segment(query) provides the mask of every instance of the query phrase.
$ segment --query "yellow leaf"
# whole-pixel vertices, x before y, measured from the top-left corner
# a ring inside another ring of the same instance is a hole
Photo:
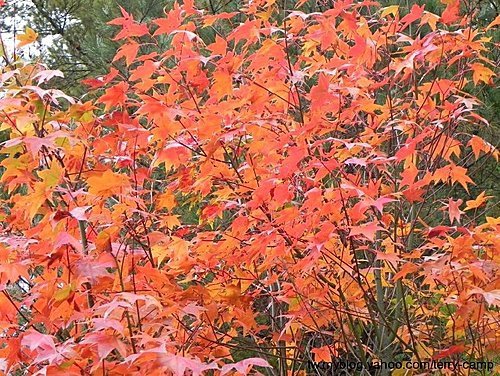
[[[430,348],[421,343],[416,344],[416,348],[418,355],[421,359],[426,359],[430,357],[433,353],[433,350]],[[417,360],[416,357],[413,357],[412,360],[413,361]]]
[[[172,241],[169,245],[169,247],[175,258],[180,259],[182,259],[188,256],[189,249],[188,247],[189,243],[183,239],[178,237],[172,236]]]
[[[399,7],[398,5],[394,5],[383,8],[382,9],[381,16],[382,18],[388,15],[389,14],[393,14],[391,15],[396,16],[398,15]]]
[[[180,222],[177,215],[170,215],[169,216],[165,216],[162,221],[162,224],[166,226],[167,228],[172,229],[173,227],[180,226],[181,223]]]
[[[69,361],[62,362],[59,366],[60,368],[65,369],[69,369],[74,363],[74,361],[72,360],[67,360]]]
[[[53,188],[58,184],[60,180],[63,175],[63,170],[59,163],[58,162],[54,162],[50,168],[46,170],[39,171],[38,174],[45,184],[46,188]]]
[[[97,237],[95,241],[96,250],[100,253],[112,252],[111,236],[109,232],[110,231],[103,230],[105,231],[100,232]]]
[[[24,203],[29,209],[29,218],[32,219],[37,214],[39,210],[51,194],[51,191],[46,189],[45,184],[41,182],[36,182],[33,188],[33,192],[28,195],[30,196],[23,196],[22,201],[26,201]]]
[[[303,49],[303,54],[306,56],[310,56],[311,53],[314,52],[318,44],[319,43],[313,40],[308,40],[304,42]]]
[[[166,257],[170,255],[170,251],[169,250],[165,245],[158,244],[151,246],[151,250],[153,257],[153,258],[157,259],[158,264],[161,264]]]
[[[165,192],[165,193],[158,195],[156,199],[156,202],[159,208],[165,208],[169,210],[169,211],[173,208],[174,208],[176,204],[176,200],[174,194],[171,192]]]
[[[439,20],[440,17],[432,13],[428,12],[424,12],[420,22],[420,25],[427,23],[433,31],[435,31],[437,27],[436,25]]]
[[[19,41],[17,45],[18,48],[21,47],[28,45],[36,41],[38,34],[32,29],[28,27],[26,27],[24,33],[17,36],[17,40]]]
[[[218,20],[217,15],[208,15],[204,17],[203,22],[203,26],[206,27],[212,26],[217,20]]]
[[[181,238],[173,236],[171,237],[171,241],[166,244],[162,243],[152,246],[151,250],[152,250],[153,257],[158,259],[158,263],[161,263],[165,258],[169,257],[169,265],[174,268],[178,267],[181,264],[189,257],[189,253],[188,242]]]
[[[491,78],[496,75],[495,74],[492,70],[479,63],[474,63],[470,66],[473,71],[473,80],[475,84],[477,84],[482,81],[483,82],[489,85]]]
[[[491,198],[493,196],[485,196],[485,192],[483,191],[476,199],[472,200],[466,201],[466,208],[463,210],[467,211],[470,210],[475,209],[481,206],[485,203],[487,199]]]
[[[394,376],[408,376],[413,375],[413,372],[409,370],[403,368],[401,369],[397,369],[393,370],[391,375]]]
[[[25,171],[29,168],[30,162],[30,158],[28,154],[23,154],[16,158],[12,157],[6,158],[0,162],[0,166],[7,168],[3,172],[0,178],[0,182],[7,182],[9,177],[10,178],[19,176],[21,172]],[[7,154],[7,153],[14,155],[16,153],[8,151],[4,148],[1,152]],[[12,148],[14,152],[21,151],[23,149],[17,150],[20,147],[16,146]]]
[[[266,11],[257,13],[257,17],[262,19],[267,22],[273,13],[274,9],[273,7],[269,7]]]
[[[53,296],[55,301],[60,302],[68,299],[74,290],[74,286],[72,284],[68,284],[62,288],[57,290],[54,294]]]

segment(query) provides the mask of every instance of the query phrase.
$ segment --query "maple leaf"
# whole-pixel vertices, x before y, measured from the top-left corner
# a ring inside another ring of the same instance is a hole
[[[319,348],[314,348],[310,351],[314,354],[314,361],[318,363],[321,362],[325,362],[330,363],[332,360],[332,349],[328,346],[323,346]]]
[[[56,348],[55,343],[52,336],[44,334],[34,330],[29,330],[24,333],[22,338],[21,345],[27,347],[31,350],[34,350],[38,348],[48,351],[56,352]]]
[[[177,29],[181,26],[182,17],[181,16],[182,9],[180,8],[178,3],[174,3],[174,8],[167,13],[165,18],[159,18],[154,20],[153,23],[159,27],[154,31],[153,36],[165,34],[169,34],[173,31]]]
[[[31,44],[37,40],[38,36],[38,34],[32,29],[28,27],[26,27],[24,33],[17,35],[17,38],[18,42],[16,47],[18,48]]]
[[[152,166],[155,167],[162,163],[165,163],[165,168],[168,170],[173,167],[175,168],[187,162],[191,156],[189,149],[182,145],[176,142],[171,142],[159,151],[152,162]]]
[[[111,236],[109,231],[104,230],[100,232],[95,240],[96,249],[101,253],[108,253],[112,251],[112,249]]]
[[[7,138],[1,145],[0,262],[0,320],[4,344],[0,348],[0,365],[7,374],[25,363],[27,372],[80,374],[82,365],[89,373],[198,375],[258,373],[268,362],[256,358],[232,360],[235,337],[252,338],[255,346],[276,349],[303,341],[299,336],[332,338],[336,348],[318,342],[311,351],[320,360],[330,361],[338,352],[350,357],[357,334],[347,325],[354,316],[362,325],[367,352],[379,359],[376,332],[405,333],[405,325],[392,314],[375,321],[382,313],[397,312],[405,302],[411,324],[433,321],[441,335],[436,339],[431,330],[420,324],[415,352],[423,358],[435,353],[453,354],[454,339],[461,337],[472,358],[481,355],[463,334],[471,325],[479,337],[490,338],[498,303],[494,235],[500,219],[475,215],[465,222],[462,214],[485,206],[485,192],[467,201],[450,197],[438,184],[460,184],[466,191],[471,183],[465,163],[500,154],[489,143],[474,135],[465,146],[460,122],[489,123],[477,113],[482,103],[463,89],[493,82],[494,76],[487,57],[486,28],[460,19],[460,1],[443,0],[446,7],[441,18],[414,4],[404,12],[398,5],[381,9],[372,1],[335,1],[329,9],[312,13],[302,0],[283,18],[275,1],[253,1],[230,13],[205,11],[196,9],[193,0],[175,2],[160,19],[139,23],[122,7],[121,16],[109,24],[120,27],[115,39],[122,43],[113,60],[123,62],[121,70],[111,67],[109,73],[86,82],[102,96],[82,105],[58,90],[39,87],[60,74],[38,64],[22,62],[18,55],[0,72],[0,128]],[[456,308],[453,334],[447,327],[439,308],[448,304]],[[412,278],[420,283],[405,283],[405,297],[399,296],[395,282]],[[374,306],[370,291],[382,291],[392,299],[379,299]],[[291,371],[278,350],[276,363]],[[440,207],[451,223],[440,226]],[[405,349],[398,336],[392,345]],[[491,341],[485,341],[484,351],[492,351]],[[428,294],[440,290],[429,304]],[[28,328],[43,328],[43,336]],[[55,103],[62,98],[69,106]]]
[[[88,219],[86,215],[86,212],[92,207],[90,206],[86,206],[82,207],[76,207],[69,211],[69,214],[74,218],[80,221],[87,221]]]
[[[248,374],[249,368],[254,366],[271,368],[271,365],[267,361],[261,358],[248,358],[233,364],[227,364],[221,367],[221,376],[226,375],[234,369],[241,374]]]
[[[156,202],[159,207],[168,209],[169,211],[173,209],[176,205],[176,200],[175,195],[171,192],[166,192],[161,194],[156,197]]]
[[[159,64],[151,60],[146,60],[143,64],[138,66],[133,70],[131,75],[130,75],[129,79],[131,82],[139,80],[146,81],[150,79],[150,78],[157,69],[159,65]]]
[[[104,278],[112,278],[112,274],[109,272],[110,268],[116,267],[116,262],[111,254],[111,244],[107,243],[103,248],[96,240],[96,250],[100,252],[99,256],[95,259],[91,259],[83,258],[75,262],[75,273],[81,283],[85,281],[89,281],[93,283],[103,282]]]
[[[140,364],[148,360],[153,362],[158,367],[162,367],[166,368],[174,374],[172,375],[184,375],[188,373],[194,376],[202,376],[206,371],[213,370],[217,370],[220,368],[214,363],[206,364],[197,359],[194,359],[171,353],[165,349],[165,344],[162,343],[159,347],[149,349],[138,354],[132,354],[125,359],[131,364]]]
[[[351,236],[355,236],[360,235],[371,241],[374,241],[377,232],[385,230],[383,227],[378,226],[375,222],[370,222],[372,223],[368,223],[357,226],[352,226],[349,235]]]
[[[125,330],[123,324],[119,321],[114,319],[106,318],[108,319],[100,318],[93,318],[92,321],[93,325],[93,329],[96,331],[105,330],[110,328],[114,330],[123,335],[123,334]]]
[[[493,290],[489,291],[483,291],[485,290],[478,288],[476,288],[469,291],[469,295],[478,294],[478,295],[482,295],[487,304],[492,306],[496,306],[496,307],[500,306],[500,290],[498,289]]]
[[[362,158],[352,157],[353,158],[349,158],[343,162],[346,164],[350,164],[357,165],[365,167],[367,166],[367,162],[366,158]]]
[[[427,24],[429,25],[432,31],[435,31],[437,28],[437,22],[438,22],[440,18],[439,16],[429,12],[425,11],[422,16],[421,19],[420,25]]]
[[[441,359],[450,357],[450,356],[455,354],[464,352],[467,348],[463,345],[454,345],[440,351],[435,356],[434,354],[433,359]]]
[[[466,207],[464,210],[466,211],[479,208],[480,206],[484,205],[486,201],[490,198],[492,198],[492,196],[485,196],[485,192],[483,191],[482,193],[478,195],[475,199],[466,201]]]
[[[361,37],[357,34],[355,37],[355,43],[353,47],[351,48],[349,52],[351,57],[355,58],[359,58],[363,56],[367,48],[367,44],[365,38]]]
[[[452,225],[455,220],[460,223],[460,218],[463,213],[459,208],[463,202],[462,198],[455,201],[451,198],[450,197],[447,205],[450,222]]]
[[[119,73],[118,69],[112,68],[111,68],[108,74],[104,76],[102,76],[95,78],[91,78],[83,80],[82,82],[90,87],[94,89],[98,88],[110,83],[112,80],[116,78]]]
[[[55,77],[59,77],[64,78],[64,73],[59,70],[45,70],[36,74],[33,78],[36,78],[37,80],[38,85],[48,82],[50,80]]]
[[[451,180],[452,184],[459,182],[464,188],[468,193],[468,188],[467,184],[474,184],[472,180],[467,175],[467,170],[463,167],[454,165],[450,165],[436,170],[433,175],[433,180],[436,182],[442,181],[445,182]]]
[[[177,355],[163,355],[161,361],[161,365],[165,366],[171,370],[175,375],[184,375],[187,370],[190,370],[193,376],[200,376],[204,374],[208,370],[218,369],[217,365],[213,363],[209,364],[202,363],[201,361],[191,359]]]
[[[288,185],[286,184],[280,184],[276,185],[272,192],[272,196],[274,201],[279,204],[284,204],[284,203],[289,201],[293,196]]]
[[[387,7],[381,8],[381,15],[380,15],[382,18],[385,17],[390,14],[394,16],[397,16],[399,11],[399,5],[392,5]]]
[[[129,87],[128,83],[122,81],[115,85],[105,90],[105,94],[101,96],[100,101],[105,104],[105,110],[107,110],[114,106],[122,106],[126,104],[127,98],[127,94]]]
[[[485,141],[481,138],[477,136],[472,136],[468,143],[469,146],[471,146],[473,152],[476,159],[479,157],[481,152],[489,153],[489,152],[494,150],[494,147]]]
[[[67,285],[63,287],[58,289],[54,294],[53,297],[56,302],[61,302],[66,300],[72,296],[74,291],[75,291],[75,286],[72,284],[67,284]]]
[[[161,221],[162,225],[163,225],[167,228],[171,229],[175,227],[177,227],[181,225],[181,223],[179,220],[178,216],[174,215],[170,215],[168,216],[164,216]]]
[[[402,179],[401,180],[401,186],[407,186],[411,187],[415,180],[418,175],[419,171],[416,167],[414,163],[410,162],[405,168],[402,172],[401,175]]]
[[[92,194],[99,196],[110,196],[116,194],[124,193],[130,189],[130,183],[129,179],[126,175],[115,173],[110,170],[106,170],[103,174],[95,174],[87,179],[87,183],[89,187],[88,191]]]
[[[201,218],[211,220],[222,216],[223,211],[223,207],[220,205],[208,205],[203,208],[203,209],[201,213]]]
[[[321,229],[314,237],[315,243],[318,244],[322,244],[326,242],[330,237],[332,232],[334,231],[335,227],[332,223],[325,223]]]
[[[437,226],[433,228],[430,228],[427,235],[429,238],[438,236],[442,236],[442,235],[454,230],[456,229],[454,227],[444,226]]]
[[[407,141],[403,146],[403,147],[398,150],[395,155],[396,159],[396,160],[401,161],[406,159],[410,156],[412,156],[415,151],[417,144],[416,140],[410,140],[412,141]]]
[[[388,261],[392,263],[393,264],[397,265],[397,263],[402,261],[402,258],[398,255],[394,253],[389,253],[385,252],[375,251],[376,255],[376,259],[379,260]]]
[[[25,278],[29,280],[28,266],[27,263],[13,262],[15,260],[9,260],[9,249],[2,247],[0,247],[0,277],[2,281],[9,281],[14,282],[18,281],[20,277]]]
[[[39,176],[42,180],[46,189],[50,189],[55,187],[63,177],[63,170],[59,163],[54,162],[49,169],[43,170],[38,172]]]
[[[421,18],[422,15],[424,10],[425,5],[419,6],[416,4],[414,4],[407,15],[404,16],[400,21],[400,23],[404,24],[400,27],[400,30],[403,30],[409,25],[413,22]]]
[[[487,84],[491,84],[492,82],[492,77],[496,75],[495,74],[492,70],[479,63],[474,63],[470,66],[473,72],[473,80],[476,85],[481,82],[483,82]]]
[[[417,271],[418,270],[418,266],[413,263],[409,262],[408,262],[404,264],[403,265],[397,273],[393,275],[393,280],[396,281],[400,279],[404,278],[409,274]]]
[[[214,85],[214,95],[215,93],[217,98],[221,98],[226,95],[228,95],[232,93],[232,78],[230,74],[228,72],[218,71],[219,72],[214,72],[214,75],[213,75],[216,85]]]
[[[10,297],[3,293],[1,294],[0,295],[0,315],[1,319],[0,322],[4,321],[5,320],[14,320],[18,313],[17,309],[12,304],[9,299]]]
[[[31,154],[35,155],[39,153],[40,150],[44,147],[49,149],[53,149],[55,145],[53,140],[45,138],[26,136],[23,140]]]
[[[215,15],[208,14],[203,17],[203,23],[205,27],[210,26],[212,26],[217,20],[228,19],[229,19],[233,17],[239,13],[235,12],[226,13],[228,12],[226,12],[222,12],[224,13],[213,14]]]
[[[108,22],[109,25],[117,25],[122,27],[122,30],[117,34],[113,40],[119,40],[127,38],[136,37],[140,37],[145,35],[149,33],[147,25],[139,24],[134,20],[133,16],[126,12],[124,8],[120,6],[120,9],[123,17],[114,19],[114,20]]]
[[[98,332],[94,333],[91,333],[85,336],[85,339],[80,343],[87,344],[96,346],[98,351],[99,361],[105,359],[112,351],[116,349],[122,356],[126,356],[127,354],[126,346],[117,338],[113,335],[110,335],[103,332]]]
[[[487,31],[492,28],[496,26],[500,25],[500,15],[498,15],[486,28],[485,30]]]
[[[126,66],[130,66],[136,57],[140,47],[140,44],[132,40],[129,40],[128,42],[120,47],[116,55],[114,56],[113,61],[116,61],[122,58],[125,58]]]
[[[59,234],[58,232],[56,239],[55,238],[54,248],[59,248],[65,245],[70,245],[76,250],[81,251],[82,247],[79,241],[76,239],[70,234],[66,232],[60,232]]]
[[[464,168],[459,166],[452,166],[451,169],[450,173],[450,177],[452,182],[453,183],[457,182],[461,184],[468,193],[468,189],[467,185],[468,183],[473,184],[475,183],[467,176],[467,169]]]
[[[395,199],[388,197],[380,197],[375,200],[373,200],[369,198],[365,198],[363,201],[363,206],[367,205],[372,206],[378,210],[382,215],[383,213],[383,207],[388,203],[396,201]]]
[[[445,24],[451,24],[459,19],[460,4],[460,0],[441,0],[443,3],[447,4],[447,5],[441,16],[441,21]]]

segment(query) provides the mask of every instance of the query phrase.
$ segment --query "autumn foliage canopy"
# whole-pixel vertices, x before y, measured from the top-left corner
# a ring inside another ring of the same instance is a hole
[[[122,17],[111,21],[121,46],[106,76],[87,80],[90,101],[77,101],[48,85],[60,72],[48,70],[41,64],[10,59],[0,72],[0,125],[9,138],[1,146],[0,249],[0,369],[6,374],[18,372],[53,375],[237,375],[244,374],[305,375],[305,362],[342,358],[368,365],[378,360],[491,359],[498,355],[500,335],[498,328],[500,297],[498,219],[483,215],[490,196],[477,190],[468,170],[477,159],[498,158],[496,149],[473,132],[489,123],[476,112],[481,104],[473,95],[475,88],[494,84],[494,64],[486,58],[492,42],[485,34],[499,23],[498,17],[486,30],[475,28],[458,1],[446,1],[442,15],[430,13],[422,6],[381,8],[376,2],[337,1],[322,11],[310,12],[302,0],[284,10],[273,1],[253,0],[236,13],[201,12],[192,1],[179,2],[152,23],[142,24],[122,9]],[[18,38],[18,49],[37,39],[30,29]]]

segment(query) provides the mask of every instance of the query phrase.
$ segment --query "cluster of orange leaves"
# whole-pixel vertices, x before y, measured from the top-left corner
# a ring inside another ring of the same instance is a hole
[[[40,65],[15,62],[1,70],[0,125],[10,138],[1,146],[0,327],[0,369],[7,373],[20,369],[39,374],[173,374],[245,374],[252,369],[285,368],[296,375],[299,363],[312,359],[328,361],[337,356],[359,356],[362,362],[382,358],[386,349],[420,360],[461,355],[475,359],[498,351],[499,259],[498,219],[481,216],[489,197],[484,192],[463,202],[473,185],[466,166],[472,160],[499,156],[490,144],[463,131],[464,127],[488,126],[475,110],[480,104],[466,88],[492,83],[494,73],[485,53],[489,39],[460,15],[459,1],[450,1],[440,17],[415,4],[406,15],[396,6],[380,9],[375,2],[338,1],[327,11],[305,13],[299,1],[297,8],[279,12],[274,1],[255,0],[236,13],[207,14],[186,0],[149,24],[140,24],[128,13],[109,23],[118,27],[115,39],[123,42],[108,75],[86,81],[99,99],[83,104],[43,85],[59,74]],[[32,41],[32,34],[20,36],[20,45]]]

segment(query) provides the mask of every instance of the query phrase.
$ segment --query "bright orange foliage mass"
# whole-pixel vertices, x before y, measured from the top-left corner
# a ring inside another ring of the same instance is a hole
[[[85,103],[76,102],[56,90],[43,89],[46,81],[59,74],[36,64],[13,62],[1,69],[0,123],[10,138],[2,146],[0,268],[0,367],[6,374],[25,369],[29,374],[100,375],[233,375],[259,372],[280,375],[304,374],[304,362],[347,358],[367,366],[377,360],[492,359],[499,349],[498,310],[500,303],[498,218],[480,216],[489,196],[471,196],[467,160],[499,155],[489,143],[463,130],[488,125],[475,111],[480,104],[467,88],[492,83],[494,71],[485,54],[489,41],[482,30],[472,29],[466,16],[462,17],[458,1],[450,1],[440,17],[415,4],[407,15],[396,6],[380,9],[375,2],[336,1],[330,10],[306,14],[301,7],[279,11],[274,1],[254,0],[238,12],[214,14],[199,11],[192,1],[184,1],[150,24],[141,24],[123,10],[123,17],[112,21],[122,44],[108,76],[87,81],[99,99]],[[20,47],[37,37],[31,29],[19,37]]]

